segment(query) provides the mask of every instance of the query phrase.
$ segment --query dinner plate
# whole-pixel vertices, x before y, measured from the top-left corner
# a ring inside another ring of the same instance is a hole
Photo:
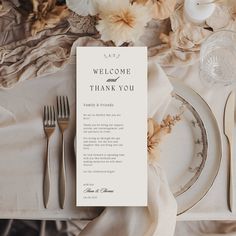
[[[222,152],[221,138],[217,122],[210,108],[200,95],[180,81],[174,78],[171,82],[174,88],[171,102],[166,111],[166,115],[170,114],[171,115],[181,114],[181,119],[173,128],[171,134],[164,138],[160,146],[161,155],[160,164],[166,171],[171,190],[177,200],[178,208],[178,214],[181,214],[190,209],[202,199],[207,193],[211,187],[218,173],[220,165]]]
[[[172,100],[167,112],[173,116],[179,114],[181,118],[181,123],[180,121],[176,128],[173,128],[174,135],[170,137],[168,144],[168,149],[166,148],[165,156],[173,156],[173,152],[179,158],[170,162],[168,157],[161,160],[161,164],[167,169],[172,169],[173,162],[176,163],[175,171],[168,171],[170,172],[168,176],[169,178],[170,187],[175,197],[177,197],[187,191],[198,179],[205,165],[207,154],[208,146],[206,130],[204,126],[203,122],[200,116],[193,106],[181,96],[175,92],[172,93]],[[181,134],[181,137],[178,135]]]

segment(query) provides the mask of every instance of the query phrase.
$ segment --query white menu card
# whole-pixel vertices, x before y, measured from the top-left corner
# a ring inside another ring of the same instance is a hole
[[[147,206],[147,51],[146,47],[77,47],[77,70],[76,93],[76,120],[77,124],[76,133],[76,156],[77,160],[76,179],[77,206]]]

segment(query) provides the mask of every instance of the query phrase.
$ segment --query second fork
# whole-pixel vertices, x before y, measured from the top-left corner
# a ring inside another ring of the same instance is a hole
[[[66,186],[66,179],[65,160],[65,150],[64,133],[67,128],[68,128],[70,116],[70,111],[68,97],[66,96],[61,96],[57,97],[57,119],[58,123],[62,136],[62,145],[60,165],[59,184],[59,198],[60,206],[63,210],[65,202]]]

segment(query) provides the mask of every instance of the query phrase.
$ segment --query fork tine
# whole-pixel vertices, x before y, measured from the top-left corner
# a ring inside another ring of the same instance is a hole
[[[62,109],[63,113],[62,111],[63,117],[64,119],[66,116],[65,104],[65,100],[63,95],[62,98]]]
[[[52,118],[53,120],[52,115],[52,107],[51,106],[49,107],[50,111],[50,125],[52,125]]]
[[[49,106],[47,106],[47,120],[46,118],[47,122],[47,125],[49,125]]]
[[[63,100],[62,102],[62,96],[60,96],[60,105],[61,117],[64,118],[63,103],[62,105]]]
[[[55,123],[56,119],[54,105],[53,107],[53,125],[55,125]]]
[[[46,106],[44,106],[44,110],[43,119],[44,125],[46,125]]]
[[[70,110],[69,103],[68,96],[66,96],[66,101],[67,111],[68,115],[67,113],[68,117],[70,117]]]
[[[60,98],[61,97],[57,96],[57,114],[59,118],[61,117],[60,106]]]
[[[63,109],[64,113],[62,114],[64,114],[64,118],[68,117],[67,116],[67,113],[65,100],[65,96],[63,96]]]

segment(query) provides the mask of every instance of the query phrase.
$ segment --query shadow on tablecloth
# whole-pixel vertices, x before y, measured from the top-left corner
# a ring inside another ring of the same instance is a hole
[[[0,220],[0,230],[1,236],[59,236],[79,236],[81,230],[85,227],[88,222],[86,221],[73,220],[67,221],[54,221],[16,220]],[[178,222],[176,226],[175,236],[221,236],[219,235],[236,236],[236,221],[190,221],[188,222]],[[128,236],[127,234],[123,236]]]

